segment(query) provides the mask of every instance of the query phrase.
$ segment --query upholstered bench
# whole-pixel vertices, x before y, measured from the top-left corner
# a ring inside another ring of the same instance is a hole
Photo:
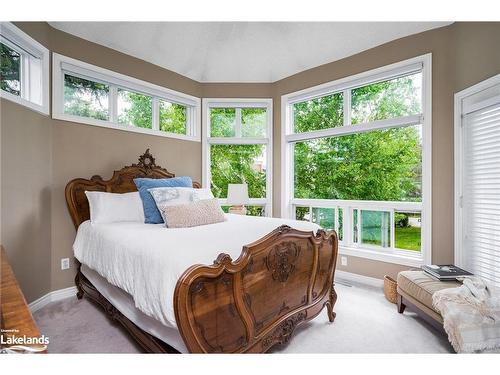
[[[424,271],[403,271],[398,274],[397,281],[397,300],[398,312],[403,313],[407,307],[440,331],[443,331],[443,320],[441,315],[433,307],[432,300],[432,296],[436,291],[448,288],[458,287],[462,284],[457,281],[439,281],[429,276]]]

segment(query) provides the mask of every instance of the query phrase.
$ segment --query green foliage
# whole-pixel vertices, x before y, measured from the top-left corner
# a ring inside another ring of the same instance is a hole
[[[210,111],[211,137],[235,137],[235,130],[236,112],[235,108],[211,108]]]
[[[21,55],[17,52],[0,42],[0,89],[10,93],[17,96],[21,95],[20,82],[20,71]]]
[[[356,124],[391,118],[421,113],[421,96],[415,84],[416,81],[421,80],[421,73],[410,76],[407,76],[387,81],[380,82],[354,89],[351,92],[352,111],[351,116],[352,124]]]
[[[294,156],[295,168],[295,197],[300,198],[331,199],[362,200],[420,201],[420,167],[421,159],[420,140],[418,130],[414,127],[407,127],[361,133],[337,137],[325,138],[296,143]]]
[[[91,81],[81,78],[65,74],[64,78],[65,82],[64,89],[64,112],[69,114],[103,120],[108,120],[109,118],[108,100],[109,96],[109,86],[105,84]]]
[[[161,100],[159,102],[159,117],[160,115],[159,126],[161,131],[169,132],[179,134],[187,134],[186,124],[187,118],[187,108],[182,105]]]
[[[326,96],[303,102],[293,104],[294,128],[295,132],[299,133],[330,128],[334,128],[343,125],[343,93],[338,93],[332,95]]]
[[[266,133],[267,121],[267,113],[265,108],[241,108],[241,115],[242,137],[265,137]]]
[[[109,120],[109,86],[105,84],[84,79],[66,74],[65,76],[64,97],[64,101],[65,113],[103,120]],[[118,89],[118,122],[144,128],[152,129],[152,97],[147,95],[123,89]],[[187,107],[179,104],[171,103],[159,98],[159,127],[162,131],[180,134],[186,134]]]
[[[123,109],[119,110],[118,117],[118,122],[133,125],[137,127],[152,129],[152,97],[142,94],[120,89],[118,91],[119,101],[121,101],[125,104]]]
[[[138,127],[152,129],[152,97],[139,93],[123,90],[118,91],[120,99],[126,106],[118,115],[119,122],[129,124]],[[179,134],[186,134],[187,109],[185,106],[159,99],[159,130]]]
[[[420,125],[408,127],[373,131],[342,136],[318,139],[296,143],[294,155],[295,169],[295,198],[364,200],[421,201],[421,147]],[[369,120],[399,116],[405,111],[411,111],[418,106],[419,94],[414,87],[413,78],[406,77],[395,80],[371,85],[353,90],[353,106],[360,108],[357,103],[371,103],[370,108]],[[326,123],[330,126],[341,123],[339,115],[341,106],[338,101],[331,96],[327,100],[334,108],[325,108],[325,104],[317,99],[299,104],[307,108],[300,112],[300,116],[295,115],[297,129],[304,131],[323,129]],[[332,120],[328,124],[328,117],[333,115]]]
[[[266,196],[266,171],[255,164],[265,153],[265,145],[210,145],[211,167],[211,187],[212,191],[216,197],[223,198],[227,197],[227,189],[229,183],[248,183],[249,198],[261,198]]]
[[[404,228],[409,226],[409,218],[408,214],[402,213],[395,213],[395,219],[394,217],[395,225],[398,227]]]
[[[210,145],[211,169],[211,187],[215,197],[227,198],[227,188],[229,183],[248,183],[249,198],[261,198],[266,196],[266,172],[263,164],[265,157],[265,145]],[[236,112],[235,108],[210,108],[211,137],[235,137]],[[262,137],[266,135],[267,114],[264,108],[241,108],[241,131],[243,137]],[[256,207],[250,207],[248,212],[257,215],[262,215],[262,208]]]
[[[266,108],[241,108],[241,137],[265,137],[266,134],[267,118]],[[235,129],[236,125],[236,108],[211,108],[210,111],[211,137],[235,137],[236,133]]]
[[[295,210],[296,211],[295,214],[296,220],[304,220],[308,221],[309,219],[309,207],[302,207],[298,206]]]
[[[341,208],[339,208],[338,215],[338,236],[339,240],[343,240],[343,209]]]
[[[247,206],[247,216],[265,216],[265,210],[263,206]]]

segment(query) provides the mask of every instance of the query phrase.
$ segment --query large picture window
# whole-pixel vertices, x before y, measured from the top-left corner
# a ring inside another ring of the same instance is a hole
[[[250,203],[247,207],[248,214],[256,216],[271,216],[271,173],[272,100],[268,99],[203,99],[204,126],[204,185],[211,188],[213,193],[220,201],[224,209],[228,208],[225,204],[227,196],[228,183],[247,183]]]
[[[324,228],[337,230],[342,253],[415,266],[430,259],[430,54],[410,60],[282,97],[284,119],[283,128],[283,193],[282,208],[283,216],[315,222]]]
[[[143,81],[91,65],[80,61],[56,54],[54,54],[53,88],[54,92],[53,109],[53,118],[93,125],[181,139],[199,141],[201,138],[199,121],[200,99]]]
[[[49,81],[49,50],[12,24],[7,22],[2,22],[0,25],[0,93],[1,97],[28,107],[44,114],[49,114]]]

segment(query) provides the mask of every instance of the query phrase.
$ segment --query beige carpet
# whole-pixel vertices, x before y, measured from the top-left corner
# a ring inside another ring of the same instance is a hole
[[[445,336],[440,335],[431,327],[411,313],[397,314],[395,305],[386,301],[381,290],[362,285],[336,285],[339,298],[336,305],[337,318],[333,324],[328,323],[326,310],[312,321],[298,328],[292,341],[286,346],[274,349],[273,353],[444,353],[453,352]],[[75,297],[53,303],[36,312],[34,316],[42,333],[50,337],[49,352],[54,353],[139,353],[140,349],[120,326],[112,323],[100,309],[85,299],[79,301]]]

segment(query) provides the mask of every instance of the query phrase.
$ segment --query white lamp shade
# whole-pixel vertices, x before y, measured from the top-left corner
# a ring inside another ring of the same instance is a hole
[[[227,205],[244,205],[249,203],[248,188],[247,184],[228,184],[228,188]]]

